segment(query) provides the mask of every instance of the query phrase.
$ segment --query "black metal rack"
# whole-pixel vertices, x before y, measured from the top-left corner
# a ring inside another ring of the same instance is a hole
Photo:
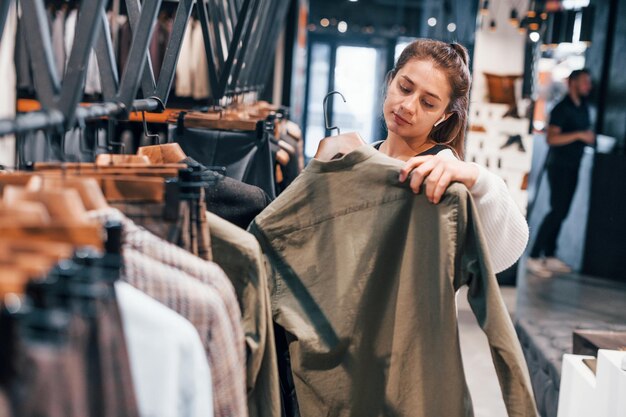
[[[274,46],[282,29],[289,4],[289,0],[148,0],[124,0],[133,36],[127,62],[119,75],[106,13],[106,0],[81,0],[74,44],[70,52],[66,74],[58,74],[54,62],[51,37],[46,16],[44,0],[19,0],[22,10],[21,20],[25,28],[27,53],[33,68],[33,77],[36,96],[42,107],[41,111],[18,115],[14,120],[0,120],[0,135],[46,129],[63,132],[92,119],[104,117],[125,120],[131,111],[163,111],[168,101],[187,24],[195,6],[202,29],[209,69],[208,74],[213,104],[219,103],[222,98],[261,90],[272,66]],[[171,33],[158,79],[155,78],[153,65],[148,50],[162,1],[178,3]],[[87,67],[92,49],[97,58],[102,89],[103,102],[80,107]],[[0,0],[0,38],[5,23],[10,4],[16,0]],[[140,89],[143,99],[136,99]]]

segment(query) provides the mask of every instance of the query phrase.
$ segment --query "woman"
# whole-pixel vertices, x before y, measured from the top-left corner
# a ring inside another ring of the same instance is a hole
[[[528,241],[528,226],[525,219],[512,199],[502,179],[476,164],[463,161],[465,133],[468,112],[471,78],[468,66],[468,52],[462,45],[455,43],[450,44],[428,39],[419,39],[408,45],[401,54],[394,69],[388,74],[384,107],[384,117],[388,131],[388,138],[373,145],[387,156],[407,161],[400,175],[400,181],[409,181],[412,190],[417,194],[423,183],[426,197],[434,204],[438,204],[447,188],[452,182],[461,182],[469,189],[474,199],[482,225],[494,272],[501,272],[515,263],[523,252]]]

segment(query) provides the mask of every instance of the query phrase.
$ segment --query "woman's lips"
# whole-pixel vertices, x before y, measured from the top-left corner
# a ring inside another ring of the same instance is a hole
[[[410,125],[411,123],[397,114],[398,113],[393,113],[395,122],[399,125],[402,126],[406,125]]]

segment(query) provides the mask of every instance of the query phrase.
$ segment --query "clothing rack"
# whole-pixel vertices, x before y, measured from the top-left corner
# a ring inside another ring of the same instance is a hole
[[[223,99],[261,90],[272,65],[269,56],[282,28],[288,7],[287,0],[236,0],[225,3],[208,0],[156,0],[142,4],[137,0],[126,0],[125,5],[132,31],[132,42],[127,65],[119,75],[106,13],[108,0],[98,0],[79,3],[84,9],[77,24],[75,41],[64,77],[55,69],[51,39],[45,14],[45,2],[41,0],[22,0],[22,20],[28,40],[26,48],[32,67],[37,69],[33,75],[36,96],[43,108],[38,112],[18,115],[14,120],[0,120],[0,135],[38,130],[67,131],[77,125],[82,126],[88,121],[101,118],[127,120],[130,112],[162,112],[166,108],[175,75],[177,63],[187,25],[195,7],[202,29],[208,63],[208,76],[214,105],[225,103]],[[177,3],[172,30],[157,79],[148,50],[162,2]],[[80,106],[83,84],[92,49],[98,62],[103,102]],[[0,0],[0,29],[4,26],[11,0]],[[252,37],[252,32],[269,35]],[[143,99],[136,99],[140,89]]]

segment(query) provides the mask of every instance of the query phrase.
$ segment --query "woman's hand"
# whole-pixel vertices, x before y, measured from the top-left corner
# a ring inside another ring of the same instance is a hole
[[[479,173],[479,169],[476,165],[458,160],[450,157],[435,155],[429,155],[427,156],[420,156],[409,159],[400,173],[399,180],[403,182],[410,178],[410,186],[414,193],[419,193],[421,185],[425,183],[425,194],[431,203],[438,204],[449,185],[453,182],[458,182],[462,183],[470,190],[478,179]]]

